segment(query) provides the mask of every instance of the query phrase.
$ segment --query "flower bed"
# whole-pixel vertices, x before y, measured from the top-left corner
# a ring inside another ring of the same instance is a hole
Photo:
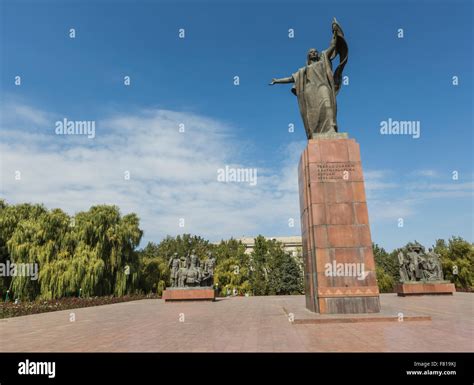
[[[154,294],[147,295],[128,295],[120,297],[109,296],[84,298],[72,297],[46,301],[42,300],[23,302],[16,304],[12,302],[6,302],[0,303],[0,319],[41,313],[55,311],[104,305],[153,298],[162,298]]]

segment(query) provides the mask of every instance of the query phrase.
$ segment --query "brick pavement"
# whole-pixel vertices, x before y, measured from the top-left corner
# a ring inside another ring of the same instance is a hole
[[[220,299],[215,302],[192,302],[166,303],[162,300],[145,300],[12,318],[0,321],[0,352],[22,351],[33,352],[43,351],[74,352],[118,352],[122,351],[141,352],[166,352],[177,351],[206,352],[210,351],[227,352],[241,351],[258,352],[312,351],[316,352],[411,351],[423,352],[434,351],[474,351],[474,294],[456,293],[452,296],[398,297],[393,294],[381,294],[382,309],[388,314],[401,312],[432,316],[430,321],[310,324],[291,324],[285,311],[295,308],[300,315],[305,313],[303,296],[241,297]],[[75,313],[75,322],[69,321],[71,311]],[[314,317],[311,313],[305,317]]]

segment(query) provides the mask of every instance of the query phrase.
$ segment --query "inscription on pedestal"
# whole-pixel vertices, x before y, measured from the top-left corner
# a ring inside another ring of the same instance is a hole
[[[317,180],[323,182],[327,181],[344,180],[348,180],[351,172],[355,171],[355,162],[333,162],[331,163],[321,163],[317,164]]]

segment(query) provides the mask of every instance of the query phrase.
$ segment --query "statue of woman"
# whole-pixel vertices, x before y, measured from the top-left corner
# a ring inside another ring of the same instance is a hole
[[[295,83],[291,91],[297,96],[300,111],[308,139],[312,139],[315,134],[326,133],[334,133],[338,131],[336,117],[337,113],[336,96],[342,84],[342,71],[348,59],[348,48],[341,28],[334,18],[332,25],[333,36],[329,48],[319,53],[315,48],[311,48],[308,52],[306,66],[300,69],[289,77],[278,79],[273,78],[271,84]],[[338,54],[340,58],[339,64],[333,74],[332,70],[332,61]]]

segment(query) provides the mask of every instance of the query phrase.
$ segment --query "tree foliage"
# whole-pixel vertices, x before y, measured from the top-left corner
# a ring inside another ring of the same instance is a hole
[[[399,279],[398,263],[398,259],[395,260],[396,256],[394,253],[387,253],[385,249],[376,244],[373,244],[373,253],[376,266],[376,275],[380,293],[392,292],[394,288],[395,284]]]
[[[453,236],[452,238],[448,240],[448,245],[444,240],[438,239],[435,244],[434,251],[441,256],[444,278],[454,283],[457,288],[466,289],[471,289],[474,285],[474,245],[468,242],[462,238]]]
[[[303,273],[300,266],[290,254],[283,249],[283,245],[275,240],[266,239],[260,234],[255,240],[254,249],[251,255],[251,278],[250,280],[254,295],[272,295],[295,294],[302,294],[304,289],[303,280]]]
[[[250,272],[249,257],[245,252],[245,247],[241,242],[231,239],[227,241],[222,241],[215,248],[216,264],[214,281],[218,290],[221,295],[226,295],[228,291],[233,292],[235,288],[238,294],[242,295],[247,294],[251,294],[252,290],[250,282]]]
[[[132,292],[135,288],[138,276],[138,258],[135,250],[141,240],[142,232],[139,228],[139,219],[134,213],[121,217],[117,207],[104,205],[91,207],[90,211],[78,213],[75,217],[71,217],[59,209],[48,211],[43,206],[33,205],[22,205],[10,206],[4,204],[0,210],[0,234],[2,249],[2,263],[8,259],[14,264],[38,264],[39,278],[34,280],[27,276],[13,276],[3,280],[3,285],[9,288],[16,297],[22,299],[32,299],[39,297],[46,299],[60,298],[66,296],[76,295],[80,292],[86,296],[111,294],[119,296]]]

